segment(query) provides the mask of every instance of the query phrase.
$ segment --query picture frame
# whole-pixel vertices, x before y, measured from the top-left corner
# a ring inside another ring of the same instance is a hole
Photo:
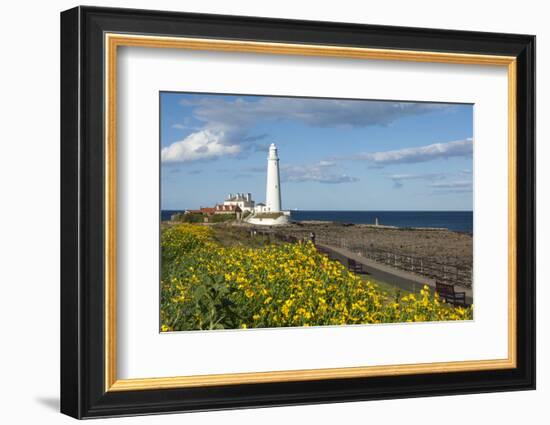
[[[76,418],[82,418],[306,404],[535,389],[535,36],[412,28],[124,9],[77,7],[61,14],[61,390],[61,412]],[[279,55],[294,57],[323,57],[386,61],[498,66],[506,68],[508,81],[508,210],[493,213],[508,216],[508,356],[504,359],[336,368],[323,368],[206,375],[119,379],[117,373],[117,192],[117,120],[120,115],[117,100],[117,52],[121,46]]]

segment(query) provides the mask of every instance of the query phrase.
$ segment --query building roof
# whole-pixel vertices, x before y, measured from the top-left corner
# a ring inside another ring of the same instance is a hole
[[[211,214],[215,212],[215,208],[211,207],[202,207],[199,209],[189,209],[185,211],[185,213],[204,214]]]
[[[241,208],[237,205],[231,205],[217,204],[214,209],[217,212],[242,212]]]

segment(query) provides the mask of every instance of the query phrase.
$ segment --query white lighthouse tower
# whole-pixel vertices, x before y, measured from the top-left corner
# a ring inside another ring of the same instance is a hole
[[[266,198],[266,208],[268,212],[281,212],[281,194],[280,187],[279,164],[279,160],[277,152],[277,146],[272,142],[269,148],[267,171]]]
[[[269,148],[269,152],[267,160],[266,197],[266,201],[265,205],[261,203],[254,206],[254,213],[244,220],[251,224],[263,226],[273,226],[284,225],[289,222],[290,212],[281,210],[281,195],[278,152],[276,146],[273,142]]]

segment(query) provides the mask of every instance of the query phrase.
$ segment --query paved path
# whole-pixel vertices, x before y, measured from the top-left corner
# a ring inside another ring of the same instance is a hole
[[[330,253],[331,257],[339,261],[343,264],[347,266],[347,259],[352,259],[363,265],[363,270],[375,279],[388,283],[408,291],[417,292],[426,284],[430,286],[430,288],[435,289],[435,280],[399,269],[394,268],[385,264],[379,263],[359,255],[345,248],[336,247],[318,243],[316,244]],[[467,304],[471,304],[473,300],[473,291],[469,288],[465,288],[457,286],[457,291],[466,293],[466,300]]]

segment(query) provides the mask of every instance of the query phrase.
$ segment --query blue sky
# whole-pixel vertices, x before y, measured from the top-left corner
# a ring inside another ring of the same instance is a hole
[[[278,145],[280,159],[282,200],[284,209],[318,210],[472,210],[473,105],[405,102],[235,95],[220,95],[162,92],[160,96],[161,110],[161,209],[181,209],[211,206],[222,201],[228,193],[251,192],[255,201],[264,203],[267,148],[272,141]]]

